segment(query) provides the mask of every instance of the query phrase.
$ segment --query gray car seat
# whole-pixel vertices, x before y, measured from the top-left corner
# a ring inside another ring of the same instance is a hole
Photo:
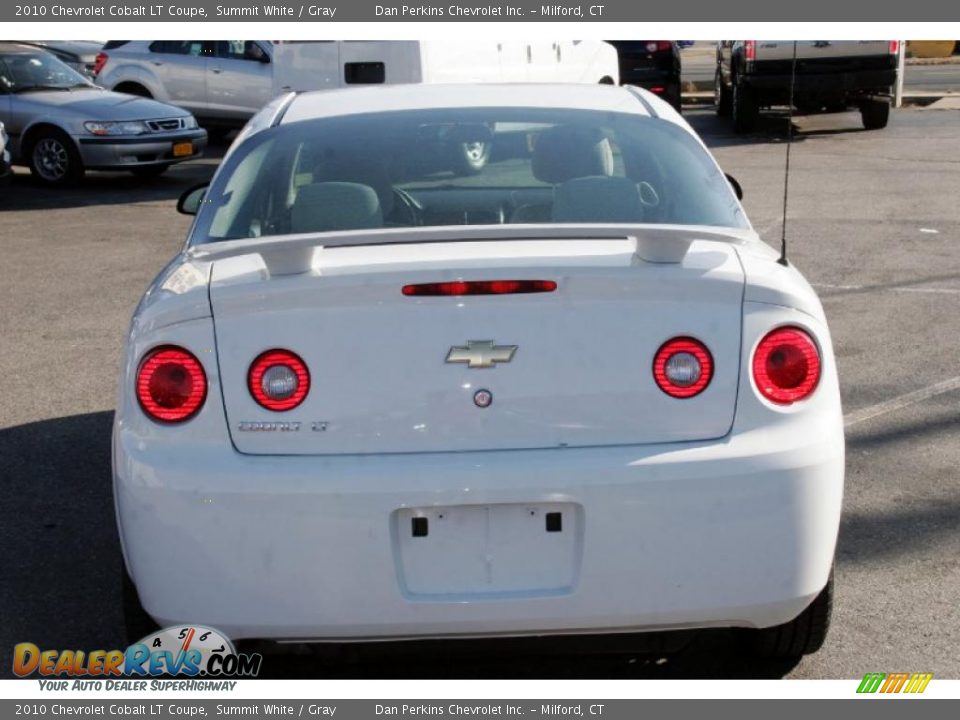
[[[531,159],[531,171],[536,179],[556,186],[577,178],[601,176],[606,178],[613,173],[613,153],[609,142],[598,129],[583,127],[557,126],[543,131],[538,135]],[[519,206],[511,216],[510,223],[548,223],[554,220],[551,204],[533,204]]]
[[[299,187],[291,212],[291,233],[302,233],[375,228],[383,227],[383,216],[377,192],[370,186],[357,183],[343,182],[318,182]]]

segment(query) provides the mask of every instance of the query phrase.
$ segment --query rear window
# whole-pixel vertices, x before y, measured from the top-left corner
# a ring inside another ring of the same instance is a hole
[[[577,110],[470,108],[352,115],[296,122],[259,132],[231,152],[217,175],[195,226],[194,243],[262,236],[392,227],[452,225],[589,223],[670,224],[747,227],[746,220],[725,178],[705,149],[685,130],[666,121],[629,114]]]

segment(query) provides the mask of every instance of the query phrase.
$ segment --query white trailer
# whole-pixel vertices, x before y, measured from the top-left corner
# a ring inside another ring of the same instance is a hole
[[[272,74],[274,95],[292,91],[318,90],[372,84],[495,82],[558,82],[618,84],[619,73],[616,49],[602,41],[545,40],[529,41],[461,40],[429,40],[425,41],[279,41],[272,44]]]

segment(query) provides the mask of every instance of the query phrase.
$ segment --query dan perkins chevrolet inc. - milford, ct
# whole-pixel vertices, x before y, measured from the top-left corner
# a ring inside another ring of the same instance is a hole
[[[389,6],[375,5],[375,15],[379,17],[454,17],[473,18],[496,17],[521,17],[527,14],[543,17],[582,17],[586,14],[595,17],[602,16],[604,5],[591,5],[585,14],[583,6],[541,5],[539,9],[526,10],[522,7],[509,5],[490,5],[483,7],[469,7],[452,4],[445,8],[423,5],[393,5]]]

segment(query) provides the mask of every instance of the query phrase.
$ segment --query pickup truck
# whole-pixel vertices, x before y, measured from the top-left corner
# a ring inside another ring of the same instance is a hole
[[[798,112],[805,114],[840,112],[853,108],[859,109],[865,129],[880,129],[887,125],[893,92],[897,77],[899,41],[796,41],[796,73],[792,103]],[[755,128],[761,109],[790,104],[794,41],[747,40],[743,41],[719,41],[717,48],[715,82],[715,104],[718,115],[732,117],[736,133],[749,132]]]

